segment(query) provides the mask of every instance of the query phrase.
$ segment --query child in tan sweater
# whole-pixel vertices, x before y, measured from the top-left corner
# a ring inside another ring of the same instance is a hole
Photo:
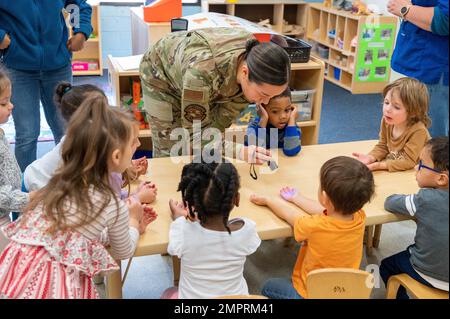
[[[400,171],[412,169],[417,163],[420,152],[430,137],[427,127],[429,127],[431,121],[427,115],[428,111],[429,97],[426,85],[416,79],[405,77],[397,80],[389,84],[384,88],[383,93],[384,100],[383,105],[383,115],[380,128],[379,141],[369,154],[352,153],[358,160],[367,165],[370,170],[377,170]]]

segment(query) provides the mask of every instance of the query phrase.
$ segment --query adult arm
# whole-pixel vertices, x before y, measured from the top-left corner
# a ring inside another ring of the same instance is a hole
[[[65,7],[72,5],[76,5],[79,9],[79,26],[73,26],[73,34],[81,33],[84,35],[86,40],[88,39],[91,34],[93,30],[91,23],[91,19],[92,9],[90,5],[84,0],[66,0]]]
[[[437,6],[433,7],[425,7],[416,5],[412,5],[409,11],[405,17],[405,20],[424,30],[443,36],[448,35],[448,1],[443,1],[439,1]],[[397,16],[402,17],[400,11],[402,7],[410,5],[412,4],[409,0],[390,0],[387,5],[388,11]]]

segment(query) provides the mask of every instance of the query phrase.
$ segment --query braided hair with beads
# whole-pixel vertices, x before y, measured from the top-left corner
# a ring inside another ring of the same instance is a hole
[[[223,224],[231,235],[231,231],[228,225],[228,221],[229,215],[235,204],[236,197],[240,187],[240,181],[238,172],[232,163],[223,161],[220,163],[191,163],[184,166],[182,172],[181,180],[178,187],[178,191],[181,191],[183,203],[188,209],[190,217],[195,218],[195,212],[201,224],[205,224],[210,217],[222,216]]]

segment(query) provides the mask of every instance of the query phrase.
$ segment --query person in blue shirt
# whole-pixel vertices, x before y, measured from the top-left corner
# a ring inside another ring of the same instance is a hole
[[[419,80],[427,85],[430,96],[429,114],[432,121],[430,132],[432,137],[443,136],[448,136],[449,130],[449,24],[449,0],[399,0],[389,0],[387,7],[388,11],[402,19],[391,63],[392,69],[400,73]]]
[[[46,119],[52,131],[56,145],[64,134],[63,122],[53,102],[53,94],[58,83],[63,81],[72,82],[71,52],[80,51],[92,32],[91,19],[92,8],[83,0],[41,0],[37,1],[21,0],[0,1],[0,63],[7,68],[12,84],[12,102],[15,106],[12,114],[15,126],[16,136],[15,154],[22,173],[28,165],[36,159],[37,140],[40,133],[40,101],[42,104]],[[71,24],[74,35],[69,39],[65,21],[62,11],[64,7],[71,15]]]
[[[246,146],[257,143],[258,146],[269,148],[282,148],[285,155],[290,156],[294,156],[300,152],[301,148],[301,130],[296,126],[297,112],[297,106],[291,103],[291,93],[288,86],[285,91],[279,95],[272,98],[267,105],[261,105],[257,106],[258,110],[258,117],[248,125],[245,142]]]

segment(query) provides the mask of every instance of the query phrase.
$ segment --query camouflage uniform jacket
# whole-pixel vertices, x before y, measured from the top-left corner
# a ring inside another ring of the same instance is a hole
[[[223,132],[249,103],[245,98],[236,77],[239,57],[245,50],[246,41],[254,36],[250,33],[242,29],[222,28],[210,28],[197,30],[171,33],[157,42],[143,57],[140,67],[140,72],[146,110],[150,116],[162,121],[172,122],[173,127],[192,128],[193,119],[201,121],[202,128],[208,127],[214,127]]]

